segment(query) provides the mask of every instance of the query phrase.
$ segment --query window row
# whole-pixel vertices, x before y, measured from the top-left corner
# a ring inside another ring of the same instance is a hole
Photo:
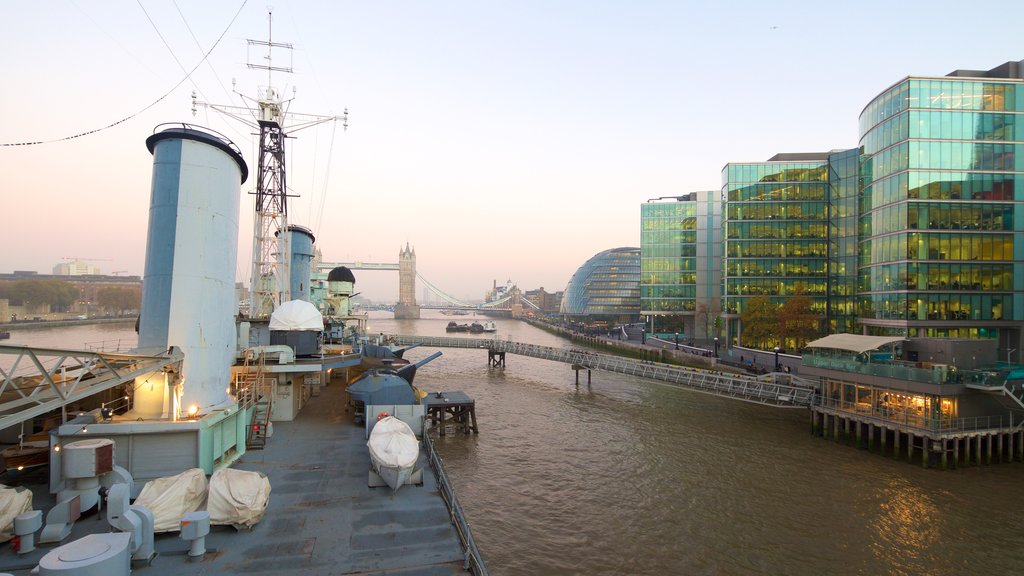
[[[740,202],[727,204],[726,222],[737,220],[819,220],[826,219],[828,214],[828,204],[824,202],[792,202],[770,203],[744,203]]]
[[[1003,295],[912,293],[869,294],[860,298],[859,316],[865,318],[907,320],[957,321],[978,321],[1017,320],[1013,315],[1012,297]]]
[[[655,245],[688,243],[692,244],[697,242],[697,230],[672,230],[670,231],[641,231],[641,251],[647,246]]]
[[[723,300],[723,312],[730,314],[741,314],[749,298],[744,296],[728,295]],[[825,298],[812,298],[810,305],[811,312],[817,315],[824,316],[828,308]],[[775,298],[771,298],[773,303],[780,306],[786,301],[787,297],[783,297]],[[758,294],[758,296],[775,296],[772,294]]]
[[[1012,264],[900,264],[879,265],[863,268],[859,271],[859,284],[861,292],[917,290],[990,291],[1008,291],[1014,289]]]
[[[641,310],[652,313],[661,312],[675,312],[696,311],[696,302],[692,299],[652,299],[642,299],[641,306]]]
[[[688,217],[686,218],[674,218],[670,219],[666,218],[659,218],[655,219],[647,218],[643,218],[641,222],[643,231],[663,233],[674,231],[691,231],[696,230],[698,226],[696,217]]]
[[[809,280],[804,278],[796,279],[762,279],[740,278],[727,278],[724,283],[725,296],[790,296],[796,293],[799,286],[803,290],[803,294],[810,297],[819,297],[823,299],[827,293],[827,281],[823,278]]]
[[[645,203],[641,205],[641,215],[642,219],[672,219],[691,218],[696,216],[697,205],[692,202],[671,202],[669,203]]]
[[[1008,204],[948,203],[915,202],[908,203],[892,204],[864,215],[860,220],[859,229],[861,237],[866,238],[871,236],[916,229],[941,230],[996,231],[1014,231],[1013,206]]]
[[[644,274],[641,281],[641,286],[660,285],[695,285],[697,281],[697,275],[695,272],[673,271],[651,271]]]
[[[899,114],[902,110],[911,109],[981,110],[988,111],[1024,111],[1024,91],[1021,86],[1011,83],[1003,83],[961,80],[911,79],[895,86],[871,102],[862,113],[859,120],[859,133],[863,135],[880,123]]]
[[[649,274],[656,273],[669,273],[690,272],[696,269],[696,263],[695,259],[681,259],[671,258],[667,259],[661,258],[642,259],[641,272],[642,277],[646,278]]]
[[[962,233],[920,233],[898,234],[861,241],[859,255],[860,266],[906,260],[947,260],[972,261],[1010,261],[1014,260],[1013,247],[1013,234],[982,234]]]
[[[957,200],[966,199],[986,201],[1015,201],[1015,190],[1024,190],[1024,186],[1016,186],[1017,179],[1024,181],[1024,176],[1009,174],[976,173],[936,171],[910,171],[897,174],[865,186],[860,202],[860,213],[868,213],[875,207],[882,206],[907,199],[938,200]]]
[[[786,277],[824,277],[827,273],[827,261],[820,259],[788,259],[784,260],[770,259],[729,259],[726,266],[726,276],[731,277],[750,277],[763,276]]]
[[[1024,140],[1024,134],[1016,130],[1017,124],[1024,123],[1024,115],[1015,113],[934,111],[913,110],[889,119],[875,127],[860,140],[862,153],[869,156],[907,139],[965,140],[996,141],[1015,141]]]
[[[726,237],[730,239],[794,239],[811,238],[822,239],[827,237],[828,231],[828,224],[811,222],[791,223],[761,223],[739,222],[727,222]]]
[[[781,184],[760,184],[743,186],[727,183],[725,196],[728,202],[794,201],[823,201],[827,199],[828,184],[820,183],[795,184],[791,183]]]
[[[797,257],[814,257],[823,258],[828,256],[828,249],[827,242],[816,240],[794,240],[783,243],[771,241],[726,240],[726,256],[732,258],[747,258],[770,257],[778,258]]]
[[[650,286],[642,285],[640,292],[641,299],[660,298],[670,298],[681,299],[685,298],[696,299],[696,287],[692,285],[666,285]]]
[[[828,168],[822,162],[806,163],[788,163],[780,162],[776,163],[728,164],[723,170],[723,183],[792,182],[828,182]]]
[[[924,169],[990,171],[1024,171],[1024,144],[984,143],[943,141],[911,140],[889,148],[871,157],[866,157],[863,165],[862,184],[866,185],[902,170],[911,169]]]
[[[697,248],[695,244],[689,243],[681,243],[679,244],[667,244],[645,245],[641,248],[641,258],[695,258],[697,253]]]

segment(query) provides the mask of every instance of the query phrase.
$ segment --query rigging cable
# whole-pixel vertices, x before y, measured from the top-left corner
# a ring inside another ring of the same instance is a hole
[[[323,189],[320,200],[320,205],[317,216],[317,221],[315,229],[318,236],[324,211],[324,207],[328,186],[332,164],[331,159],[333,156],[333,149],[334,145],[337,123],[336,121],[332,123],[332,131],[328,154],[327,156],[328,160],[323,183]]]
[[[228,25],[210,49],[205,54],[200,62],[169,90],[154,101],[140,110],[110,124],[105,126],[76,134],[49,140],[0,143],[0,147],[30,146],[67,141],[101,132],[114,127],[134,118],[158,104],[178,88],[203,64],[216,48],[238,17],[248,0],[243,0],[241,5]]]

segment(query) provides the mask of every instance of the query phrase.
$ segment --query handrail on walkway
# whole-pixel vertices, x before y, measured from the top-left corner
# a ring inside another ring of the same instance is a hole
[[[658,380],[701,392],[754,403],[778,407],[810,407],[814,392],[812,388],[793,384],[787,376],[780,374],[758,377],[671,365],[576,349],[558,348],[491,338],[469,338],[425,336],[388,335],[391,340],[402,345],[417,343],[430,347],[474,348],[508,353],[567,363],[583,368],[601,370]]]

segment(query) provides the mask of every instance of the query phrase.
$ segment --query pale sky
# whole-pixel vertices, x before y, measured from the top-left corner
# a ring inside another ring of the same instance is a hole
[[[857,116],[870,99],[907,75],[942,76],[957,68],[984,69],[1024,57],[1020,34],[1024,3],[1011,0],[974,5],[961,2],[730,2],[550,0],[522,1],[282,1],[274,4],[274,41],[294,43],[295,52],[274,59],[274,65],[295,67],[295,74],[274,74],[273,85],[286,94],[297,88],[291,111],[331,115],[350,110],[348,132],[326,126],[298,132],[287,151],[291,223],[312,228],[326,261],[394,261],[407,241],[416,249],[420,274],[455,297],[478,299],[496,281],[512,280],[524,289],[560,290],[583,261],[606,248],[639,245],[639,205],[650,198],[721,187],[720,171],[727,162],[763,161],[777,152],[810,152],[857,146]],[[240,105],[230,86],[251,97],[267,82],[266,73],[248,70],[246,38],[267,40],[267,4],[248,1],[207,62],[162,101],[113,128],[68,141],[21,147],[0,147],[0,172],[3,176],[0,271],[31,270],[47,273],[65,257],[94,258],[101,271],[143,275],[152,158],[143,141],[160,123],[184,121],[219,130],[238,144],[255,176],[254,140],[246,127],[203,108],[192,117],[190,92],[211,103]],[[6,0],[0,32],[4,40],[1,143],[54,140],[109,125],[146,108],[182,80],[223,33],[243,2],[239,0]],[[243,186],[237,279],[249,281],[254,177]],[[397,273],[357,272],[357,289],[377,301],[397,299]],[[258,62],[264,53],[250,52],[249,61]]]

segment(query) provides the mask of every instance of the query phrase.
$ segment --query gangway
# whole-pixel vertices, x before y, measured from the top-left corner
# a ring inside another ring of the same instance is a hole
[[[0,430],[67,406],[90,396],[132,381],[137,377],[159,371],[182,361],[184,353],[176,347],[161,355],[146,355],[31,347],[19,345],[0,345]]]
[[[671,365],[576,349],[558,348],[497,339],[426,336],[388,335],[395,344],[406,345],[417,343],[427,347],[472,348],[514,354],[567,363],[587,369],[601,370],[651,379],[676,385],[699,392],[770,406],[791,408],[808,407],[812,403],[814,388],[792,384],[790,378],[783,374],[771,374],[758,377]]]

